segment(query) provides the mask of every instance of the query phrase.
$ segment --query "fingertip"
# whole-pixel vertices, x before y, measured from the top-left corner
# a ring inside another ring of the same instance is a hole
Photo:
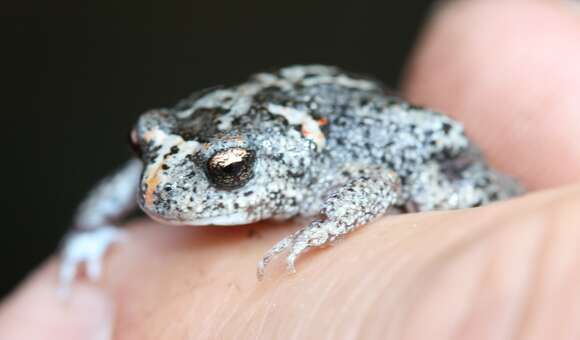
[[[57,267],[53,262],[44,265],[30,276],[14,293],[5,300],[0,308],[0,339],[18,339],[27,340],[47,338],[67,340],[87,339],[102,340],[111,339],[113,330],[114,305],[111,298],[101,289],[84,282],[76,282],[68,295],[64,298],[58,292]]]
[[[518,1],[456,0],[438,6],[421,39],[407,68],[403,83],[404,93],[409,100],[450,114],[465,124],[467,132],[484,151],[494,165],[520,179],[530,188],[546,188],[580,180],[580,150],[576,139],[580,132],[580,98],[577,94],[580,84],[580,69],[576,66],[580,57],[580,28],[579,11],[568,1]]]

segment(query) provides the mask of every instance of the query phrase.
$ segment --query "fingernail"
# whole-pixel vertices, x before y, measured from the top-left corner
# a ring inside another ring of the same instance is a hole
[[[76,340],[80,339],[97,340],[111,340],[113,335],[114,302],[102,288],[82,282],[75,282],[69,295],[64,299],[58,293],[56,273],[54,269],[43,268],[28,279],[0,308],[0,339],[16,339],[27,340],[48,338],[63,340]]]

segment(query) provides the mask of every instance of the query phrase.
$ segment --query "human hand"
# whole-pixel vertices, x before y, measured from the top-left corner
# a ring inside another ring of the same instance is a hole
[[[403,85],[405,95],[412,101],[452,114],[465,124],[468,134],[480,145],[496,167],[519,178],[534,192],[518,199],[469,210],[384,217],[353,234],[333,248],[310,252],[299,261],[297,275],[286,275],[282,263],[273,263],[263,283],[256,281],[254,268],[264,251],[299,225],[264,222],[250,227],[206,228],[170,228],[139,220],[130,227],[131,242],[115,249],[108,260],[106,273],[99,287],[79,281],[69,302],[63,303],[56,295],[55,262],[46,263],[0,308],[0,339],[91,339],[106,339],[114,325],[115,339],[230,339],[324,338],[339,339],[362,338],[422,339],[573,338],[580,333],[580,295],[575,291],[580,278],[580,258],[577,250],[580,239],[580,186],[571,183],[580,181],[580,149],[576,140],[580,133],[580,97],[576,92],[580,87],[580,20],[580,6],[562,1],[472,0],[451,2],[436,12],[411,61]]]

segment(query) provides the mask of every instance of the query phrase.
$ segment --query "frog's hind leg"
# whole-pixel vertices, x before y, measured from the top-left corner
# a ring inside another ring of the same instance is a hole
[[[495,201],[506,199],[520,194],[524,191],[521,185],[513,179],[490,168],[478,153],[469,153],[444,161],[433,161],[426,164],[407,179],[407,188],[410,194],[410,198],[420,211],[459,209],[464,208],[477,207]]]
[[[287,265],[289,272],[295,272],[295,262],[300,255],[312,248],[323,246],[367,223],[374,218],[386,213],[388,209],[400,201],[401,193],[401,185],[399,177],[392,171],[379,167],[370,167],[365,169],[361,169],[353,173],[353,177],[333,192],[329,196],[324,202],[319,218],[300,230],[282,240],[269,250],[258,264],[258,279],[262,277],[266,266],[274,256],[288,250]]]

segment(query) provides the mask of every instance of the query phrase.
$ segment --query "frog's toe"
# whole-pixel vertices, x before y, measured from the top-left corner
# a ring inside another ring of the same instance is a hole
[[[275,256],[283,252],[287,249],[293,246],[294,240],[298,233],[296,233],[286,237],[277,243],[265,253],[261,260],[258,262],[257,269],[257,274],[258,280],[262,280],[264,275],[265,270],[267,266]]]
[[[72,283],[77,276],[81,266],[84,265],[87,277],[91,280],[95,281],[99,279],[102,271],[102,261],[107,251],[113,243],[117,243],[126,239],[127,235],[124,231],[112,226],[105,226],[94,229],[75,231],[68,236],[64,243],[61,255],[61,259],[59,275],[60,286],[61,292],[65,293],[69,291]]]
[[[270,263],[273,258],[277,255],[288,250],[288,255],[286,259],[287,271],[292,274],[296,272],[295,263],[299,256],[312,247],[319,246],[326,243],[328,239],[328,235],[326,232],[324,238],[322,241],[320,236],[321,232],[320,222],[313,222],[308,226],[283,239],[273,246],[263,257],[258,264],[258,278],[260,281],[263,277],[266,266]]]
[[[290,253],[287,258],[287,271],[292,274],[296,274],[296,270],[295,263],[297,259],[308,247],[306,244],[302,243],[295,243]]]

